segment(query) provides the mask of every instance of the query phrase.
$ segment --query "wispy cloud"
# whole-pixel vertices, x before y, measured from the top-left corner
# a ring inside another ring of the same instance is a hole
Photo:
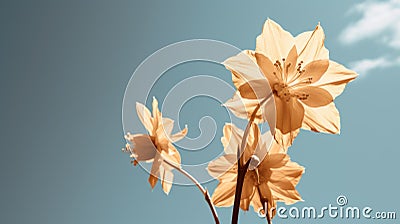
[[[361,15],[360,19],[357,21],[348,25],[340,35],[340,39],[343,43],[348,44],[354,43],[366,39],[374,38],[389,46],[400,49],[400,0],[391,0],[387,1],[368,1],[354,5],[349,11],[350,14],[354,14]]]
[[[362,75],[365,75],[376,69],[388,68],[389,67],[396,66],[400,66],[400,58],[394,59],[390,59],[383,57],[377,57],[379,58],[369,59],[364,59],[357,61],[351,63],[350,65],[351,69]]]
[[[341,42],[344,44],[352,44],[366,40],[374,41],[380,44],[384,47],[391,48],[392,53],[400,51],[400,0],[375,1],[367,0],[366,1],[355,5],[348,10],[348,14],[359,16],[359,19],[349,24],[341,33],[339,37]],[[391,55],[388,53],[387,55],[372,57],[374,58],[364,58],[350,63],[351,69],[362,75],[365,75],[372,72],[372,71],[396,66],[400,66],[400,57]]]

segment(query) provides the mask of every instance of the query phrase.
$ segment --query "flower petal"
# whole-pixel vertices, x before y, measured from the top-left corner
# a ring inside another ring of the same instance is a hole
[[[223,62],[226,68],[232,72],[232,78],[234,85],[238,88],[245,83],[252,80],[263,79],[264,76],[257,65],[255,57],[254,52],[250,51],[243,51],[238,54],[234,56],[229,58]]]
[[[156,148],[151,140],[150,136],[148,135],[142,134],[138,134],[132,135],[128,133],[126,138],[131,142],[132,142],[134,146],[133,150],[134,156],[137,161],[145,161],[150,162],[155,157],[156,153]]]
[[[221,141],[224,147],[224,150],[226,154],[231,154],[235,155],[237,154],[238,146],[239,148],[242,140],[243,132],[243,131],[235,126],[235,125],[231,123],[226,123],[223,129],[223,136],[221,137]],[[235,159],[236,160],[237,156]]]
[[[186,125],[185,128],[179,132],[175,133],[174,135],[170,136],[170,140],[173,142],[179,141],[180,140],[185,137],[188,131],[188,129]]]
[[[225,178],[224,181],[234,181],[236,180],[237,172],[237,158],[236,154],[226,154],[212,161],[208,164],[207,170],[210,175],[214,178],[216,179]],[[229,180],[225,179],[228,178]]]
[[[277,73],[276,69],[274,65],[269,58],[262,53],[255,53],[255,57],[257,62],[257,64],[265,77],[267,78],[270,85],[271,86],[272,86],[276,83],[278,83],[282,81],[282,77],[280,75],[276,75]]]
[[[158,108],[158,102],[156,98],[154,96],[153,99],[152,106],[153,122],[153,127],[158,127],[161,122],[162,122],[162,118],[161,113]],[[153,133],[152,135],[154,135]]]
[[[346,84],[352,81],[357,77],[357,73],[353,71],[348,69],[334,61],[329,61],[329,66],[327,70],[323,76],[316,82],[311,85],[316,86],[326,89],[334,98],[335,98],[342,93],[344,89]]]
[[[291,145],[294,139],[297,135],[301,126],[302,126],[302,122],[304,117],[304,108],[302,104],[296,99],[292,98],[288,101],[283,100],[279,97],[275,97],[277,115],[275,139],[285,150]]]
[[[160,169],[162,161],[161,155],[158,153],[156,153],[152,166],[150,174],[148,181],[149,181],[151,187],[154,188],[158,180],[158,178],[160,174]]]
[[[152,134],[153,130],[153,126],[151,114],[149,110],[142,104],[138,102],[136,104],[136,108],[137,114],[141,122],[149,133]]]
[[[271,190],[273,196],[275,200],[281,201],[288,205],[302,200],[300,195],[293,185],[292,185],[290,181],[287,181],[283,179],[279,183],[279,185],[274,184],[270,182],[268,184]]]
[[[259,102],[259,100],[254,100],[246,99],[241,97],[239,91],[237,91],[234,96],[225,103],[222,105],[230,109],[231,112],[236,116],[240,118],[247,119],[250,117],[254,110],[257,106]],[[262,113],[261,109],[256,113],[255,122],[259,123],[263,122]]]
[[[303,94],[308,96],[304,98],[299,98],[300,101],[308,106],[313,107],[318,107],[327,105],[332,102],[333,102],[333,98],[328,91],[322,88],[311,86],[304,86],[306,87],[296,88],[295,93],[301,96]]]
[[[256,80],[252,80],[248,82],[246,82],[238,88],[239,94],[240,92],[241,97],[249,99],[259,99],[260,101],[269,95],[272,91],[268,82],[267,79],[258,79]]]
[[[265,172],[269,169],[274,168],[278,168],[282,167],[286,165],[290,159],[288,155],[284,153],[278,153],[274,154],[271,154],[267,155],[261,163],[259,167],[260,171],[265,171]]]
[[[306,65],[302,73],[300,74],[298,78],[294,80],[292,85],[294,85],[307,81],[311,81],[309,82],[314,83],[321,79],[321,78],[325,73],[327,70],[329,66],[329,60],[318,60],[310,62]]]
[[[291,48],[294,44],[294,39],[292,35],[288,32],[283,29],[280,25],[270,19],[268,19],[265,23],[263,27],[262,34],[257,37],[256,42],[256,52],[262,52],[273,61],[277,60],[281,60],[282,58],[287,56]]]
[[[309,107],[305,105],[304,108],[305,109],[304,118],[302,126],[303,129],[310,130],[317,132],[322,132],[334,134],[338,134],[340,131],[340,118],[338,110],[335,106],[334,102],[333,102],[325,106],[319,107]]]
[[[161,184],[164,192],[168,195],[171,189],[173,181],[173,176],[174,178],[173,172],[167,168],[163,168],[161,175]]]
[[[228,207],[233,205],[236,186],[236,181],[231,181],[233,182],[220,182],[214,191],[213,195],[212,196],[212,201],[215,206],[222,207]]]
[[[298,57],[297,50],[296,46],[294,45],[291,49],[289,53],[283,66],[284,71],[286,76],[285,78],[285,82],[289,84],[296,74]]]
[[[267,182],[262,182],[258,187],[258,195],[260,199],[261,205],[264,211],[267,210],[270,217],[271,220],[276,213],[276,203],[274,198],[273,197],[270,187],[269,187]],[[265,208],[265,205],[266,201],[268,206],[269,207]],[[255,196],[253,198],[254,201],[256,198],[256,193]]]
[[[166,136],[170,136],[173,129],[174,123],[174,121],[172,119],[168,118],[162,118],[162,126],[164,130]]]
[[[237,91],[234,96],[222,105],[230,109],[234,115],[240,118],[246,119],[250,118],[252,114],[257,106],[260,100],[254,100],[243,98],[240,95],[239,91]],[[267,121],[270,127],[271,132],[275,133],[275,112],[276,114],[275,106],[275,102],[272,94],[263,105],[257,112],[254,121],[256,123],[262,123]]]
[[[321,26],[317,25],[314,31],[305,32],[295,37],[295,43],[299,52],[299,54],[298,61],[302,61],[306,64],[314,60],[329,59],[329,51],[325,48],[324,43],[325,37],[324,32]]]

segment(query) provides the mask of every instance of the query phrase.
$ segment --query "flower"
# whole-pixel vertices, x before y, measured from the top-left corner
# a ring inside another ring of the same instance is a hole
[[[174,120],[167,118],[163,118],[161,113],[158,108],[158,101],[153,97],[152,107],[153,105],[152,116],[148,109],[141,103],[136,103],[136,109],[139,118],[149,133],[149,134],[134,134],[126,133],[125,138],[135,146],[132,148],[130,144],[126,144],[125,151],[129,152],[134,159],[135,166],[138,162],[138,161],[153,162],[149,179],[149,183],[153,189],[157,182],[158,178],[160,178],[163,190],[167,194],[169,193],[172,185],[173,178],[172,167],[165,163],[166,158],[168,162],[180,167],[181,158],[179,153],[172,143],[182,139],[187,134],[187,126],[181,131],[171,136],[171,133],[173,128]]]
[[[357,77],[356,73],[333,61],[329,60],[329,54],[324,45],[325,36],[321,26],[317,25],[314,31],[305,32],[294,37],[269,18],[265,23],[262,33],[257,38],[255,51],[244,51],[226,60],[224,64],[232,73],[233,82],[237,89],[237,93],[225,105],[232,110],[235,115],[244,118],[249,116],[261,100],[267,97],[272,92],[276,109],[276,116],[271,110],[271,103],[265,103],[255,118],[256,123],[268,121],[277,142],[286,150],[292,143],[301,128],[314,131],[336,134],[340,132],[340,117],[333,100],[343,92],[346,84]]]
[[[270,131],[261,135],[258,126],[253,123],[249,135],[248,142],[243,155],[246,161],[251,158],[249,169],[245,175],[241,198],[240,207],[244,210],[249,210],[249,205],[253,206],[255,212],[265,209],[264,204],[268,204],[268,211],[272,211],[270,215],[271,220],[275,213],[271,208],[276,208],[276,201],[281,201],[287,204],[292,204],[302,199],[295,188],[305,169],[296,163],[290,161],[289,155],[280,151],[281,147],[274,141]],[[208,173],[220,181],[212,196],[212,201],[216,206],[225,207],[232,206],[234,202],[236,183],[238,170],[236,150],[238,145],[241,141],[243,135],[243,131],[239,129],[232,124],[226,124],[224,128],[224,135],[221,140],[226,154],[211,162],[208,167]],[[268,153],[267,148],[271,148]]]

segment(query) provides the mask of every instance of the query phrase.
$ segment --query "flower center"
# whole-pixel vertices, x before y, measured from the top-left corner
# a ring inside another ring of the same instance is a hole
[[[297,64],[297,68],[294,74],[290,74],[289,73],[289,68],[292,66],[290,62],[288,63],[284,57],[281,62],[278,60],[274,63],[275,69],[273,73],[279,82],[274,84],[273,89],[274,94],[287,102],[289,101],[291,97],[295,97],[301,100],[306,100],[309,96],[309,94],[301,93],[295,93],[293,90],[294,87],[300,87],[304,85],[309,85],[312,81],[312,77],[307,77],[301,80],[298,80],[305,71],[302,67],[303,61]],[[290,79],[288,81],[289,75],[290,75]]]
[[[292,96],[291,91],[290,93],[290,89],[287,84],[281,83],[275,83],[273,87],[273,91],[275,95],[286,101],[289,101],[291,96]]]

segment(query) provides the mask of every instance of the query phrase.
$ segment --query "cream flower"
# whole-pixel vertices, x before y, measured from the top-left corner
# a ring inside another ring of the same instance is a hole
[[[243,118],[248,116],[263,98],[267,97],[269,93],[273,93],[276,110],[276,123],[272,113],[268,111],[272,104],[265,104],[257,115],[255,121],[259,122],[272,121],[271,129],[277,142],[285,149],[290,146],[301,128],[314,131],[336,134],[340,132],[340,117],[333,100],[343,92],[346,84],[357,77],[356,73],[329,59],[329,54],[324,45],[325,36],[322,28],[319,24],[314,31],[306,32],[294,37],[275,22],[269,19],[265,22],[262,34],[256,38],[256,51],[244,51],[239,54],[228,59],[223,63],[231,71],[234,84],[238,90],[234,97],[225,104],[238,116]],[[244,103],[245,108],[237,106]]]
[[[244,154],[245,161],[251,159],[250,166],[245,176],[242,192],[240,207],[244,210],[248,211],[251,204],[256,212],[258,212],[265,207],[264,206],[267,202],[269,210],[276,207],[276,201],[280,201],[291,204],[302,199],[301,198],[295,187],[299,181],[305,169],[296,163],[290,161],[289,155],[281,152],[279,146],[275,141],[271,141],[273,137],[269,131],[261,135],[257,125],[252,125],[247,145]],[[213,203],[217,206],[224,207],[232,206],[234,202],[237,174],[238,172],[236,152],[238,143],[240,143],[243,135],[243,132],[232,124],[227,124],[224,128],[224,134],[222,141],[224,148],[226,154],[211,162],[208,167],[209,174],[220,181],[212,196]],[[269,142],[273,144],[268,155],[267,152]],[[271,220],[275,213],[271,212],[270,216]]]
[[[153,162],[149,179],[149,183],[153,189],[157,182],[158,178],[160,178],[163,190],[167,194],[169,193],[172,185],[173,178],[172,167],[165,163],[165,160],[179,167],[181,163],[181,158],[179,153],[172,143],[182,139],[187,134],[187,128],[171,136],[171,133],[173,128],[174,120],[167,118],[163,118],[161,113],[158,108],[158,101],[153,97],[152,107],[153,107],[152,116],[148,109],[143,104],[137,103],[136,106],[137,113],[139,118],[149,133],[150,134],[132,134],[128,133],[125,136],[126,140],[132,143],[133,147],[129,144],[126,144],[125,150],[130,153],[134,160],[134,164],[136,165],[138,161]]]

